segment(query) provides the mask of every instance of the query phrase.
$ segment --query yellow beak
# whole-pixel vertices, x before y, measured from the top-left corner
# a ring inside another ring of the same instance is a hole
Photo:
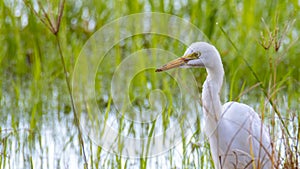
[[[155,72],[160,72],[174,68],[185,65],[188,61],[195,59],[197,59],[199,55],[196,53],[193,53],[186,55],[182,57],[176,59],[164,65],[160,68],[156,69]]]

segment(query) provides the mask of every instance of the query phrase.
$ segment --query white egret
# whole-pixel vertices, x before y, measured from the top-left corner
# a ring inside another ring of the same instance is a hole
[[[170,62],[155,71],[159,72],[178,67],[182,68],[199,67],[205,67],[207,72],[207,77],[203,85],[202,96],[202,104],[205,121],[204,133],[208,138],[210,145],[210,149],[214,163],[216,169],[222,169],[245,168],[268,169],[274,167],[274,163],[271,143],[269,135],[261,120],[256,112],[252,108],[245,104],[234,102],[225,103],[222,107],[219,95],[223,81],[224,71],[222,62],[219,53],[215,47],[205,42],[197,42],[190,45],[183,56]]]

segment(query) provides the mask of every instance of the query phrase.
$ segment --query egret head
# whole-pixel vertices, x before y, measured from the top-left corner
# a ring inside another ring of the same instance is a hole
[[[156,72],[159,72],[178,67],[182,68],[199,67],[205,67],[209,69],[211,68],[212,69],[217,66],[221,63],[220,55],[215,47],[205,42],[196,42],[192,44],[191,44],[185,52],[183,56],[168,63],[164,65],[160,68],[156,69]]]

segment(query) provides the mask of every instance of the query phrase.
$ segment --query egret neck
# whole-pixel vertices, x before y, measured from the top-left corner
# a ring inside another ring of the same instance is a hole
[[[215,64],[214,67],[206,67],[207,75],[207,77],[203,85],[202,94],[202,104],[204,115],[204,119],[206,124],[205,128],[205,132],[207,136],[210,136],[217,126],[217,122],[221,119],[222,105],[220,99],[220,93],[223,81],[224,72],[223,67],[221,60],[222,59],[218,59]],[[212,131],[208,131],[209,128]],[[211,125],[212,126],[207,126],[207,125]]]

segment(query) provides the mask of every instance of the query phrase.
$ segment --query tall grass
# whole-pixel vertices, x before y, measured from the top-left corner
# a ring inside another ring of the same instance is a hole
[[[208,144],[201,132],[201,123],[199,119],[192,137],[182,137],[181,143],[161,156],[157,157],[134,159],[123,157],[118,154],[111,154],[94,144],[90,138],[80,134],[80,130],[70,97],[69,79],[80,51],[87,39],[96,31],[107,23],[124,15],[148,11],[169,13],[184,18],[197,26],[220,51],[225,69],[226,81],[225,89],[229,94],[225,97],[229,100],[237,100],[252,105],[262,118],[270,132],[279,162],[279,168],[300,168],[299,148],[300,130],[299,100],[300,96],[299,41],[300,23],[296,19],[300,18],[300,6],[298,1],[292,0],[288,2],[266,1],[229,2],[185,1],[155,1],[151,0],[137,1],[68,1],[9,1],[5,0],[0,2],[0,62],[1,66],[0,91],[0,168],[75,168],[152,168],[156,167],[179,168],[209,168],[213,166]],[[171,51],[178,55],[182,55],[186,47],[175,40],[157,35],[138,35],[115,45],[108,55],[115,55],[115,60],[105,60],[106,65],[101,65],[96,77],[97,106],[105,110],[103,114],[104,122],[108,122],[115,109],[109,90],[110,81],[114,68],[132,52],[148,48],[159,48]],[[166,77],[161,83],[156,73],[142,72],[132,83],[129,94],[132,102],[141,110],[145,109],[145,94],[148,90],[143,87],[150,81],[153,89],[163,85],[169,103],[178,102],[170,93],[177,85]],[[155,121],[150,124],[139,125],[127,122],[123,115],[119,120],[118,133],[136,137],[138,132],[152,138],[154,127],[160,127],[165,131],[171,124],[175,108],[171,106],[162,113],[163,121]],[[191,70],[199,84],[199,89],[205,77],[204,70]],[[151,149],[147,145],[144,151],[147,155]],[[121,150],[123,145],[122,140],[117,140]]]

